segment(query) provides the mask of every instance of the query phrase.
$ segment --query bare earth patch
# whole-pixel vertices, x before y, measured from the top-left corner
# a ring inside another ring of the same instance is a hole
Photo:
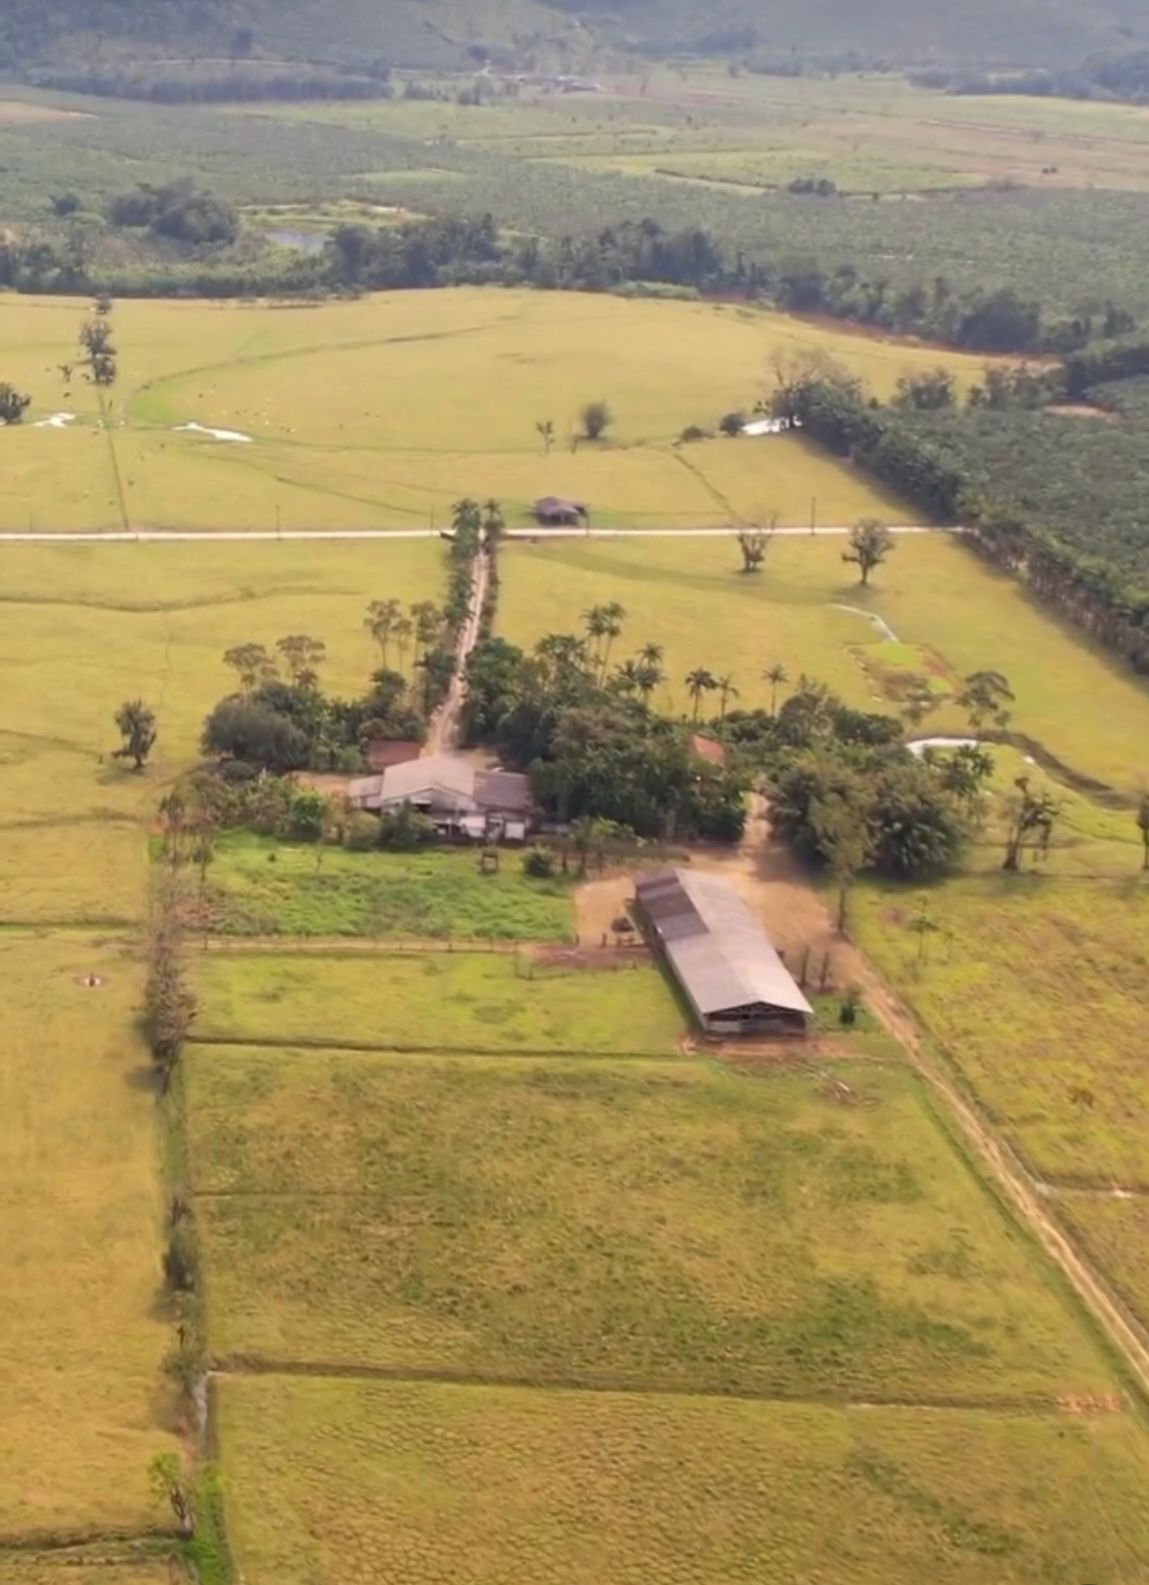
[[[77,119],[93,119],[89,113],[65,110],[53,107],[16,101],[0,100],[0,123],[28,123],[58,121]]]

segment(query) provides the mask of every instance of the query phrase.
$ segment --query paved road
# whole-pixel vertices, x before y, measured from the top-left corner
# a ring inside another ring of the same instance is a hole
[[[319,529],[274,531],[122,531],[0,532],[0,544],[128,544],[270,542],[427,540],[442,538],[438,530],[326,530]],[[689,528],[596,529],[582,530],[536,528],[508,531],[504,538],[534,542],[549,539],[683,538],[728,538],[739,532],[736,526],[718,527],[706,526]],[[850,526],[802,527],[778,527],[775,534],[786,537],[843,537],[852,532]],[[893,535],[961,534],[962,528],[937,528],[921,525],[900,525],[889,528]]]

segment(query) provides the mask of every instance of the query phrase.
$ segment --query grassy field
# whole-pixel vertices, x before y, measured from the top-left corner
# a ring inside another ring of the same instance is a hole
[[[159,1150],[145,1049],[132,1028],[141,985],[132,953],[90,934],[0,934],[0,980],[5,986],[5,1020],[0,1039],[0,1223],[7,1275],[0,1291],[0,1332],[4,1339],[3,1389],[0,1393],[0,1543],[17,1535],[79,1535],[163,1524],[163,1516],[149,1501],[145,1469],[151,1457],[170,1443],[175,1406],[160,1369],[171,1335],[161,1310]],[[91,972],[105,983],[93,991],[80,982]]]
[[[115,923],[140,916],[146,875],[146,828],[167,779],[195,757],[202,718],[235,681],[220,657],[230,645],[252,639],[271,644],[282,634],[305,630],[327,641],[329,658],[325,674],[336,693],[361,692],[378,655],[360,624],[370,597],[435,598],[441,590],[440,551],[430,542],[400,542],[393,545],[220,545],[208,559],[197,546],[25,546],[5,551],[2,652],[10,682],[0,730],[0,921]],[[155,763],[144,778],[129,773],[108,758],[118,743],[112,717],[122,700],[142,695],[157,713],[160,732]]]
[[[715,426],[722,413],[752,404],[770,389],[770,360],[779,350],[824,352],[886,393],[906,370],[937,364],[939,353],[877,341],[735,305],[635,302],[606,297],[469,289],[449,292],[383,294],[363,301],[314,307],[128,302],[115,310],[122,376],[109,404],[110,430],[100,428],[95,391],[76,379],[64,386],[57,365],[70,359],[84,305],[76,301],[23,299],[0,309],[6,375],[35,398],[28,423],[4,434],[0,529],[305,529],[443,525],[458,496],[499,497],[519,521],[537,496],[554,493],[589,500],[601,521],[692,525],[777,514],[804,523],[814,494],[830,517],[844,522],[871,511],[897,518],[900,509],[847,468],[788,437],[757,444],[713,442],[677,450],[672,444],[686,425]],[[618,416],[609,444],[571,449],[581,403],[607,397]],[[188,422],[251,437],[251,444],[176,431]],[[980,360],[956,355],[945,358],[964,382],[978,377]],[[552,419],[559,443],[545,456],[534,425]],[[31,427],[59,410],[77,415],[69,430]]]
[[[575,1053],[668,1054],[684,1029],[683,1017],[668,986],[656,968],[631,964],[614,971],[547,967],[517,956],[468,952],[373,956],[230,954],[202,958],[194,971],[202,1007],[196,1030],[200,1037],[241,1044],[247,1041],[340,1045],[343,1041],[388,1050],[526,1051],[570,1051]]]
[[[759,1079],[690,1063],[597,1063],[196,1051],[188,1079],[189,1162],[209,1275],[206,1296],[209,1349],[216,1355],[383,1366],[464,1376],[861,1398],[1052,1401],[1066,1394],[1104,1392],[1111,1374],[930,1118],[913,1079],[876,1065],[842,1069],[850,1101],[813,1073]]]
[[[771,690],[761,674],[776,661],[795,679],[803,671],[825,681],[853,705],[895,709],[880,683],[886,656],[892,655],[901,670],[917,656],[919,670],[936,674],[950,691],[970,672],[990,666],[1007,674],[1017,696],[1012,725],[1076,772],[1112,785],[1131,798],[1149,779],[1149,689],[1123,666],[1042,611],[1015,580],[993,573],[954,540],[940,535],[903,537],[867,591],[860,588],[853,569],[842,565],[840,540],[796,538],[775,541],[761,575],[745,578],[734,540],[571,541],[508,548],[503,555],[499,631],[510,640],[530,644],[547,632],[576,630],[583,611],[596,603],[617,599],[627,610],[625,632],[615,651],[620,660],[647,640],[665,645],[669,692],[661,702],[686,711],[685,674],[698,664],[733,676],[742,708],[769,703]],[[929,718],[927,733],[966,728],[961,712],[948,706]],[[902,643],[895,648],[880,641],[869,619],[885,619]]]
[[[94,1547],[87,1553],[74,1551],[15,1554],[0,1559],[0,1585],[168,1585],[173,1577],[168,1563],[161,1551],[116,1557],[116,1548]]]
[[[1146,1254],[1149,1250],[1149,1216],[1145,1198],[1116,1191],[1099,1191],[1086,1193],[1065,1192],[1058,1195],[1053,1202],[1061,1218],[1098,1266],[1106,1273],[1116,1290],[1143,1325],[1149,1325],[1149,1274],[1146,1267]]]
[[[559,878],[538,881],[524,875],[517,857],[512,855],[496,875],[482,874],[475,853],[445,850],[413,854],[318,851],[237,832],[218,846],[210,873],[209,900],[217,930],[240,935],[282,934],[301,937],[350,936],[517,941],[570,941],[575,936],[570,884]]]
[[[495,1585],[528,1577],[557,1585],[633,1585],[653,1579],[676,1585],[787,1585],[796,1578],[834,1585],[916,1585],[930,1577],[952,1585],[1134,1584],[1149,1544],[1140,1434],[1126,1417],[1008,1416],[981,1413],[834,1409],[674,1398],[265,1378],[220,1383],[219,1404],[225,1458],[234,1472],[232,1539],[248,1585],[307,1585],[318,1579]]]

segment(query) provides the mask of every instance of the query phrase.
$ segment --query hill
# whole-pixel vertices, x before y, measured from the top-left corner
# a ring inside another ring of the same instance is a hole
[[[695,52],[756,55],[767,65],[788,65],[796,60],[856,57],[865,63],[1069,65],[1094,52],[1122,52],[1149,41],[1149,13],[1144,0],[1096,0],[1087,9],[1071,0],[972,0],[959,8],[947,0],[802,0],[731,0],[718,12],[704,0],[6,0],[0,15],[0,66],[14,67],[178,55],[254,54],[259,57],[349,63],[383,60],[391,64],[446,68],[463,66],[485,50],[519,59],[540,48],[554,59],[576,62],[600,51],[622,48],[659,55]]]

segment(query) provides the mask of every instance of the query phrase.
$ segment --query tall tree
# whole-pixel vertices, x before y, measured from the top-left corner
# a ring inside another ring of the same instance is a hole
[[[223,654],[224,663],[236,672],[244,692],[251,693],[255,688],[275,679],[277,674],[275,664],[264,645],[252,642],[231,647]]]
[[[1010,707],[1015,701],[1015,696],[1005,676],[995,670],[978,670],[966,677],[955,701],[958,706],[965,710],[973,733],[978,736],[987,723],[992,722],[1000,730],[1004,729],[1010,718]]]
[[[873,841],[867,804],[860,788],[851,788],[848,793],[841,790],[830,791],[813,803],[810,812],[811,825],[835,882],[838,894],[837,925],[839,933],[844,934],[847,924],[849,891],[869,859]]]
[[[759,571],[765,559],[771,542],[777,531],[777,520],[775,516],[768,526],[745,527],[737,531],[737,538],[743,562],[742,571],[748,575]]]
[[[739,691],[735,685],[733,675],[725,674],[716,680],[720,706],[720,719],[725,720],[728,707],[728,703],[731,698],[737,699],[740,695]]]
[[[384,669],[388,667],[388,653],[395,626],[401,615],[401,605],[397,599],[374,599],[368,607],[363,626],[380,648],[381,662]]]
[[[1149,871],[1149,790],[1141,796],[1136,816],[1136,822],[1141,838],[1143,849],[1143,870]]]
[[[484,502],[482,524],[483,543],[489,551],[496,549],[506,530],[506,524],[500,503],[497,499],[491,498]]]
[[[778,689],[789,681],[789,675],[785,667],[780,663],[774,662],[763,674],[763,680],[769,683],[771,687],[771,715],[777,716],[777,699]]]
[[[702,698],[706,693],[714,691],[719,686],[717,680],[709,670],[701,666],[688,673],[685,680],[688,692],[693,702],[693,721],[697,722],[699,716]]]
[[[544,454],[549,456],[555,437],[555,426],[553,420],[548,419],[536,421],[535,428],[543,442]]]
[[[856,523],[850,533],[850,548],[843,554],[842,561],[858,565],[861,585],[867,586],[873,570],[885,561],[894,548],[894,540],[888,527],[878,519],[866,518]]]
[[[158,731],[155,715],[140,699],[122,703],[114,718],[123,741],[122,747],[115,752],[115,757],[121,759],[132,759],[135,771],[142,771],[156,742]]]
[[[276,648],[282,656],[292,682],[296,687],[313,688],[318,680],[318,668],[326,658],[326,644],[305,634],[291,634],[283,637],[277,641]]]
[[[415,629],[414,623],[410,616],[400,615],[393,625],[392,634],[398,650],[400,671],[405,671],[407,653],[414,635]]]
[[[1003,870],[1015,873],[1020,867],[1026,849],[1031,848],[1036,858],[1043,858],[1048,854],[1056,821],[1060,812],[1060,805],[1047,791],[1034,792],[1029,776],[1021,776],[1014,781],[1017,792],[1007,807],[1007,833]]]

